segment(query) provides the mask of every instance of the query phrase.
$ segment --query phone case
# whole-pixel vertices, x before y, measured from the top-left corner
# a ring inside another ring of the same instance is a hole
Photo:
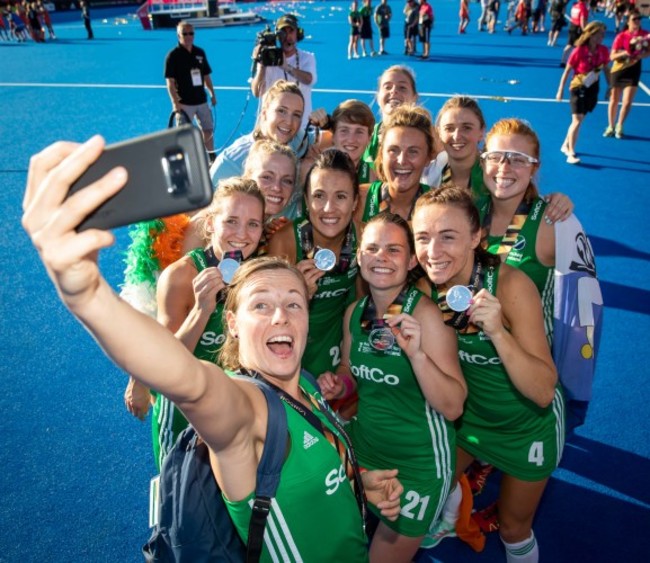
[[[108,146],[99,158],[71,187],[67,197],[94,182],[118,165],[127,168],[128,180],[123,189],[96,209],[77,228],[78,232],[91,228],[108,229],[203,208],[211,202],[214,190],[209,175],[209,167],[201,133],[195,126],[188,125],[165,130]]]

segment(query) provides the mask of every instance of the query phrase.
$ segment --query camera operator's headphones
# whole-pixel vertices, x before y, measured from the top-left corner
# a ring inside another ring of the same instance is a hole
[[[289,25],[297,30],[297,40],[298,42],[304,39],[305,35],[304,33],[304,29],[299,26],[297,17],[292,14],[286,14],[277,19],[275,25],[276,33],[280,33],[282,27]]]

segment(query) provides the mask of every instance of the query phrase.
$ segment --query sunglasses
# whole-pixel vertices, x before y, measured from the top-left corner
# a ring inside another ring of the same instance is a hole
[[[502,164],[505,160],[512,168],[526,168],[534,164],[538,163],[538,159],[524,153],[516,151],[490,151],[482,154],[480,157],[486,164],[495,165]]]
[[[629,19],[631,19],[631,21],[639,21],[642,19],[639,17],[633,17]]]
[[[182,32],[182,35],[185,36],[194,36],[194,32]]]

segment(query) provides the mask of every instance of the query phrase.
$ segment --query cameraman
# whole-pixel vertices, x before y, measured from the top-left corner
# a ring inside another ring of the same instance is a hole
[[[287,14],[280,17],[275,24],[275,29],[281,46],[283,57],[282,64],[277,66],[267,66],[261,63],[259,53],[262,45],[257,44],[253,52],[253,59],[258,61],[251,84],[251,89],[254,96],[260,98],[279,79],[295,82],[304,96],[304,113],[298,138],[302,139],[306,127],[312,110],[311,90],[317,79],[315,57],[312,53],[298,49],[297,44],[303,37],[303,31],[299,27],[297,17],[292,14]]]

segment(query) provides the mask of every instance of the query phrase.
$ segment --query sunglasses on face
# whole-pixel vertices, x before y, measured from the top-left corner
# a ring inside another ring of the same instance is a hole
[[[512,168],[526,168],[534,164],[538,163],[538,159],[524,153],[516,151],[490,151],[482,154],[480,158],[486,163],[492,165],[497,165],[502,164],[505,160]]]
[[[191,32],[182,32],[182,35],[185,36],[194,36],[194,32],[193,31]]]
[[[631,21],[640,21],[641,18],[639,17],[633,17],[629,19],[631,19]]]

